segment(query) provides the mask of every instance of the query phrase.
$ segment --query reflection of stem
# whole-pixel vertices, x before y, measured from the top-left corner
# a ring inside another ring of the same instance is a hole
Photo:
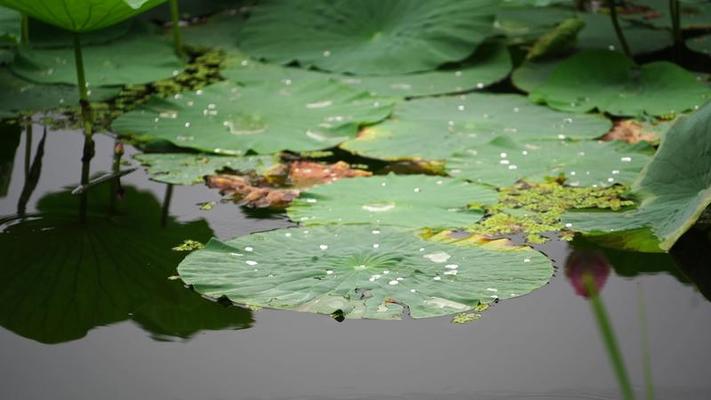
[[[180,29],[180,20],[178,0],[170,0],[171,25],[173,34],[175,50],[177,54],[180,58],[184,58],[184,54],[182,42],[182,35]]]
[[[30,171],[31,158],[32,150],[33,134],[32,129],[33,125],[32,124],[32,120],[30,119],[26,127],[25,148],[24,170],[25,174],[25,178],[27,179]]]
[[[123,144],[120,139],[116,139],[114,146],[112,169],[112,174],[116,176],[111,182],[110,186],[109,209],[110,214],[115,214],[116,208],[116,200],[120,193],[121,189],[120,172],[121,160],[124,153],[123,148]]]
[[[85,76],[81,46],[79,33],[74,33],[74,40],[75,64],[80,99],[81,114],[85,138],[82,156],[82,162],[81,185],[89,184],[90,168],[91,161],[94,155],[94,142],[92,136],[92,114],[89,102],[88,88]],[[88,195],[85,191],[80,198],[80,222],[85,224],[88,204]]]
[[[599,329],[609,356],[622,393],[622,399],[627,400],[635,399],[622,356],[619,350],[615,336],[613,331],[605,308],[598,294],[594,278],[591,274],[587,273],[583,275],[583,283],[589,295],[590,303],[598,324]]]
[[[682,42],[682,38],[680,18],[680,5],[678,0],[669,0],[669,7],[670,15],[672,22],[672,29],[675,55],[678,59],[680,53]]]
[[[166,226],[168,221],[170,204],[172,200],[173,190],[173,184],[166,184],[166,190],[162,207],[161,224],[162,228]]]
[[[26,45],[30,44],[29,43],[29,19],[27,15],[23,13],[21,17],[21,44]]]
[[[651,362],[649,340],[647,325],[647,319],[643,288],[640,283],[638,286],[638,293],[639,315],[640,322],[641,340],[643,360],[644,377],[646,393],[646,400],[654,400],[654,392],[652,380]]]
[[[610,15],[615,32],[622,47],[624,53],[628,58],[632,59],[632,55],[630,49],[623,32],[620,26],[617,14],[616,4],[616,0],[608,0],[610,11]]]
[[[41,174],[45,143],[47,133],[46,126],[42,138],[39,143],[34,159],[31,166],[26,173],[26,178],[20,195],[18,200],[17,215],[24,217],[26,212],[26,207],[39,181]]]

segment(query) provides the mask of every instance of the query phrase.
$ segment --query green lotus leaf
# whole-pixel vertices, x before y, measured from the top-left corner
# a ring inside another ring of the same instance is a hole
[[[140,109],[123,115],[114,121],[113,127],[118,133],[136,135],[143,138],[167,140],[178,146],[193,148],[207,152],[241,155],[250,150],[259,154],[270,154],[285,150],[300,152],[329,148],[355,136],[361,125],[375,123],[387,117],[392,110],[392,103],[387,100],[375,98],[365,93],[334,82],[322,81],[305,81],[290,85],[270,84],[243,87],[227,82],[219,83],[193,93],[178,96],[173,100],[154,99]]]
[[[32,48],[73,48],[73,44],[74,34],[58,27],[35,20],[29,21],[30,43]],[[142,33],[148,33],[147,29],[141,26],[133,20],[129,20],[109,27],[94,31],[85,33],[81,35],[81,46],[102,45],[121,38],[133,31],[143,28]]]
[[[442,161],[452,154],[465,148],[484,143],[502,134],[524,139],[596,138],[607,132],[612,124],[602,116],[563,113],[532,104],[523,96],[508,94],[493,94],[471,93],[455,97],[443,97],[427,99],[419,99],[397,104],[392,118],[361,133],[358,138],[345,142],[341,147],[351,152],[364,156],[388,160],[417,158]]]
[[[706,0],[690,1],[680,0],[680,21],[682,29],[707,29],[711,27],[711,2]],[[666,28],[670,29],[672,25],[668,0],[637,0],[633,3],[636,5],[649,7],[651,10],[643,13],[622,15],[622,18],[633,20],[644,24],[648,24],[658,28]]]
[[[572,229],[595,238],[611,246],[634,250],[656,252],[669,250],[679,238],[683,234],[692,226],[711,202],[711,135],[711,103],[691,115],[680,119],[667,133],[656,155],[645,169],[633,186],[633,191],[641,200],[641,206],[636,210],[618,213],[598,212],[572,212],[566,215],[566,222],[572,224]]]
[[[228,169],[243,172],[254,171],[259,174],[265,172],[279,161],[272,156],[246,156],[242,157],[220,156],[205,154],[179,153],[147,153],[134,156],[142,165],[147,167],[151,179],[169,184],[188,185],[204,182],[203,178],[207,175],[211,175],[221,170]]]
[[[482,145],[474,147],[449,158],[446,165],[448,173],[452,176],[499,187],[508,186],[521,179],[531,182],[540,181],[547,177],[564,176],[567,185],[577,187],[604,187],[616,184],[629,184],[633,181],[650,158],[651,146],[645,143],[631,145],[621,142],[530,140],[524,141],[502,136]]]
[[[691,50],[708,55],[711,55],[711,34],[706,34],[708,35],[704,35],[689,39],[686,42],[686,46]]]
[[[82,338],[90,329],[130,319],[134,319],[155,336],[164,339],[170,337],[187,338],[204,329],[247,328],[252,322],[249,311],[238,308],[228,308],[208,302],[195,293],[186,290],[179,282],[167,279],[174,274],[182,255],[170,249],[187,238],[205,240],[212,234],[206,222],[201,220],[179,224],[169,217],[165,227],[161,227],[161,206],[151,194],[125,186],[125,196],[114,216],[108,218],[105,191],[90,198],[89,220],[86,225],[78,222],[78,199],[68,192],[50,194],[40,199],[36,218],[10,221],[0,233],[0,249],[4,255],[0,268],[3,284],[0,288],[0,325],[22,336],[44,343],[58,343]]]
[[[11,117],[21,112],[43,112],[64,107],[77,105],[79,101],[79,93],[76,86],[59,84],[42,85],[20,79],[4,68],[0,68],[0,90],[3,94],[0,98],[0,118]],[[89,97],[91,101],[102,101],[113,97],[119,93],[120,88],[93,88]]]
[[[574,112],[586,112],[595,109],[615,115],[626,116],[639,116],[644,115],[665,116],[697,108],[711,98],[711,90],[696,80],[695,76],[675,64],[667,62],[655,62],[639,66],[619,53],[601,50],[592,50],[581,52],[562,62],[553,70],[543,84],[536,87],[530,94],[532,100],[539,103],[544,103],[555,109]]]
[[[491,32],[496,5],[494,0],[475,0],[471,1],[445,0],[430,2],[415,0],[363,0],[355,4],[349,0],[296,2],[285,0],[268,0],[257,5],[241,33],[240,47],[254,57],[284,64],[297,61],[304,66],[314,66],[322,70],[369,75],[390,75],[433,70],[442,64],[464,60]]]
[[[312,70],[261,63],[249,59],[244,56],[232,56],[227,63],[228,67],[221,72],[223,76],[233,81],[248,85],[266,81],[273,82],[291,83],[299,80],[330,79],[368,92],[372,95],[395,97],[416,97],[459,92],[474,89],[481,89],[506,77],[511,69],[511,60],[507,48],[501,44],[487,44],[481,46],[469,61],[443,69],[427,72],[397,75],[369,76],[353,76],[325,73]]]
[[[552,29],[561,22],[569,18],[575,17],[576,13],[573,9],[564,7],[532,7],[526,6],[518,7],[508,6],[506,7],[501,7],[497,13],[495,25],[496,31],[506,36],[507,40],[513,44],[520,44],[534,41],[539,37]]]
[[[118,23],[152,8],[164,2],[166,0],[30,0],[0,0],[0,5],[14,9],[36,19],[73,32],[87,32],[107,27]]]
[[[237,304],[333,315],[338,318],[399,319],[408,315],[415,319],[441,316],[471,310],[477,306],[526,294],[544,285],[554,272],[551,263],[541,254],[526,248],[498,251],[477,247],[460,246],[424,241],[414,233],[387,227],[375,229],[371,226],[351,225],[278,230],[244,236],[224,242],[214,239],[203,249],[191,254],[177,267],[181,278],[198,292],[212,298],[226,297]]]
[[[13,45],[19,41],[21,33],[21,15],[15,11],[4,7],[0,7],[0,46],[5,45]]]
[[[578,38],[577,49],[584,50],[601,49],[615,51],[622,54],[623,50],[613,27],[609,15],[582,13],[577,16],[585,21],[585,27],[579,34]],[[657,51],[669,47],[673,45],[672,35],[666,30],[657,30],[648,28],[642,25],[621,21],[621,25],[626,40],[633,54],[642,54]]]
[[[372,177],[347,179],[309,189],[293,202],[287,210],[290,219],[305,225],[370,223],[376,225],[389,225],[416,228],[427,227],[442,228],[463,226],[474,224],[484,213],[482,206],[496,203],[498,194],[494,189],[466,182],[433,176],[410,175],[406,176],[389,175]]]
[[[533,61],[525,61],[511,73],[511,81],[514,86],[522,91],[529,93],[533,91],[545,82],[554,70],[556,69],[563,59],[557,58],[550,59],[544,59]]]
[[[146,83],[170,77],[184,68],[182,61],[177,57],[171,43],[157,35],[147,35],[144,29],[140,29],[118,40],[101,45],[86,46],[82,48],[88,83],[91,88],[99,86],[138,84]],[[74,50],[70,48],[62,48],[40,49],[23,47],[18,49],[16,60],[10,67],[14,73],[25,79],[39,83],[52,83],[75,84],[77,79],[74,61]]]
[[[237,46],[237,41],[244,23],[244,17],[240,14],[223,13],[211,17],[203,23],[192,24],[186,27],[181,27],[184,41],[186,45],[197,48],[205,48],[209,49],[218,48],[224,50],[229,51],[229,54],[239,54],[241,58],[243,56]]]

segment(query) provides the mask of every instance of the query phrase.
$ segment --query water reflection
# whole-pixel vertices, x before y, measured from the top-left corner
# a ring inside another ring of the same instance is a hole
[[[0,325],[22,336],[44,343],[59,343],[81,338],[92,328],[131,319],[158,340],[188,339],[202,330],[240,329],[250,327],[253,321],[250,311],[236,307],[226,307],[206,300],[182,286],[179,280],[170,280],[182,256],[171,249],[185,239],[204,241],[213,235],[204,219],[182,224],[169,217],[165,219],[165,228],[161,227],[162,206],[152,194],[127,186],[122,200],[117,204],[115,213],[109,214],[109,183],[92,189],[89,205],[87,225],[77,223],[77,198],[67,191],[45,195],[37,202],[38,213],[26,218],[5,218],[0,229],[0,251],[3,255],[0,271]]]
[[[19,145],[22,132],[19,126],[15,124],[11,124],[0,122],[0,198],[7,196],[9,187],[11,182],[12,172],[16,153]]]

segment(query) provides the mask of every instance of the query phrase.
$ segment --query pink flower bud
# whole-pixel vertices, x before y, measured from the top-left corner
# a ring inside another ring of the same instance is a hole
[[[569,279],[577,294],[586,298],[591,296],[586,287],[585,280],[586,274],[592,278],[594,286],[596,292],[599,293],[604,285],[610,273],[610,265],[604,255],[598,252],[577,250],[570,254],[566,262],[565,269],[565,276]]]

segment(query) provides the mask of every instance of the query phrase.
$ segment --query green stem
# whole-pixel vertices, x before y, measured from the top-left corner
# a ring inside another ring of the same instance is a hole
[[[640,283],[638,286],[638,295],[639,313],[641,337],[641,341],[643,360],[643,369],[646,393],[646,400],[654,400],[654,390],[652,380],[651,361],[649,339],[647,327],[647,322],[646,311],[643,288]]]
[[[27,15],[26,14],[22,14],[21,19],[21,44],[25,45],[29,45],[29,19]]]
[[[76,69],[81,111],[81,115],[85,139],[82,156],[82,162],[81,185],[88,185],[90,176],[90,164],[95,152],[93,139],[92,114],[91,107],[89,101],[88,86],[86,80],[83,61],[80,38],[79,34],[75,32],[74,37],[75,69]],[[88,192],[83,192],[80,196],[80,222],[85,224],[86,220],[88,203]]]
[[[175,49],[176,53],[179,57],[184,58],[184,55],[182,39],[182,34],[180,28],[180,17],[178,0],[170,0],[171,25],[173,34]]]
[[[615,0],[608,0],[608,4],[610,9],[610,15],[612,22],[613,26],[624,53],[627,57],[631,59],[633,58],[628,44],[620,25],[617,13],[616,4]]]
[[[681,50],[682,42],[683,41],[681,29],[680,12],[680,5],[678,0],[669,0],[669,5],[670,15],[672,22],[672,32],[674,44],[675,54],[678,57]]]
[[[613,331],[604,305],[598,294],[594,278],[589,274],[583,275],[583,282],[587,291],[590,295],[590,303],[598,325],[604,344],[606,348],[622,393],[623,400],[634,400],[634,395],[626,368]]]

